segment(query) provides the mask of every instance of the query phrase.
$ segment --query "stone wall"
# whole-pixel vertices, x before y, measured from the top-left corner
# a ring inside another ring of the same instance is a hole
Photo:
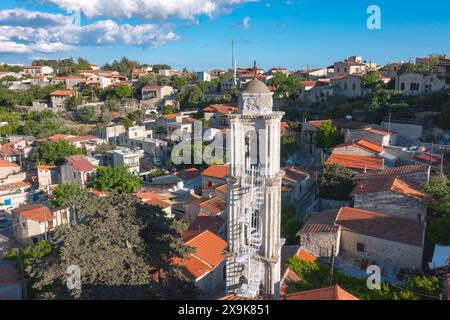
[[[350,207],[351,201],[345,201],[335,200],[331,199],[319,198],[319,212],[322,211],[334,210],[334,209],[338,210],[342,207]]]
[[[335,256],[339,254],[339,248],[340,230],[335,233],[331,232],[325,233],[304,233],[300,234],[300,245],[303,247],[315,256],[320,257],[327,257],[331,256],[332,249],[334,245]]]
[[[413,198],[404,196],[400,194],[390,191],[382,192],[362,194],[354,196],[354,207],[360,209],[379,212],[386,213],[405,218],[416,219],[420,218],[423,222],[426,218],[427,207],[426,204]]]
[[[391,122],[391,123],[383,121],[381,125],[386,129],[389,129],[397,133],[399,137],[404,137],[410,139],[417,139],[423,135],[423,127],[422,125],[412,124],[406,124]]]
[[[341,243],[341,250],[350,256],[366,259],[371,263],[373,262],[381,266],[384,263],[388,263],[400,268],[414,269],[421,270],[422,264],[423,247],[419,247],[403,243],[386,240],[355,233],[350,231],[342,230]],[[357,243],[361,243],[365,245],[365,251],[361,252],[357,251]]]

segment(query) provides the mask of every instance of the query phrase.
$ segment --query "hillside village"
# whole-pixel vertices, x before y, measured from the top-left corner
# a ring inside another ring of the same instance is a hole
[[[361,56],[351,56],[322,68],[302,70],[289,70],[279,66],[266,71],[257,65],[204,71],[176,70],[165,64],[144,64],[124,58],[101,67],[82,59],[36,60],[29,66],[0,64],[0,258],[0,299],[67,298],[96,298],[104,292],[95,287],[134,284],[139,288],[133,291],[119,290],[114,298],[133,297],[165,298],[239,299],[225,293],[226,260],[228,249],[227,219],[229,204],[230,169],[226,157],[210,165],[204,162],[176,164],[171,151],[181,142],[194,137],[196,124],[202,124],[200,153],[219,136],[225,135],[230,128],[230,116],[238,112],[238,98],[249,82],[259,80],[273,95],[274,110],[284,112],[280,134],[281,164],[283,172],[281,192],[281,235],[285,242],[281,249],[281,270],[278,299],[294,300],[329,299],[333,300],[400,299],[449,300],[450,267],[450,59],[443,54],[380,65]],[[71,255],[88,270],[89,288],[72,295],[60,288],[51,290],[50,285],[64,278],[62,267]],[[372,265],[379,266],[383,283],[380,289],[366,289],[367,268]],[[150,269],[130,280],[121,275],[134,263],[132,269]],[[138,249],[146,247],[148,240],[154,245],[147,256]],[[138,286],[151,278],[150,294]],[[110,260],[117,270],[113,273],[106,266]],[[101,282],[102,271],[112,282]],[[220,146],[226,150],[227,140]]]

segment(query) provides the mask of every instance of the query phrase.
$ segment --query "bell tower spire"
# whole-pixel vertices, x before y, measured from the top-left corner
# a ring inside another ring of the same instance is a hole
[[[230,151],[230,174],[227,180],[227,236],[229,247],[229,253],[226,260],[226,289],[228,294],[235,294],[239,296],[253,298],[260,296],[275,297],[279,296],[280,276],[280,262],[281,248],[285,241],[280,236],[281,214],[281,181],[284,174],[280,167],[280,129],[283,112],[272,112],[272,93],[262,81],[255,79],[246,83],[239,97],[239,112],[228,115],[230,126],[229,131],[232,139],[227,139],[227,147]],[[256,61],[253,70],[256,79]]]

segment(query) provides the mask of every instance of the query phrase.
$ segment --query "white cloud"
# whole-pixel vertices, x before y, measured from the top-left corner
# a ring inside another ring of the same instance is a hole
[[[30,53],[37,52],[50,53],[70,50],[77,46],[129,45],[148,47],[158,46],[170,41],[178,40],[179,36],[172,31],[174,25],[168,24],[144,24],[136,25],[124,24],[120,25],[111,20],[102,20],[83,26],[72,25],[69,16],[21,10],[2,10],[0,14],[0,52],[19,53]]]
[[[255,2],[259,0],[125,0],[39,0],[42,2],[53,3],[65,10],[77,11],[79,10],[88,18],[100,17],[115,18],[127,18],[136,17],[148,19],[165,20],[170,18],[193,19],[197,16],[201,15],[214,16],[221,13],[228,12],[240,4],[250,2]]]
[[[250,26],[250,22],[251,18],[249,17],[245,17],[240,25],[241,28],[244,29],[248,29]]]

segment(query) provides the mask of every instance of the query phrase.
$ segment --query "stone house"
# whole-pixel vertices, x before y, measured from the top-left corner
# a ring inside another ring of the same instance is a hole
[[[166,98],[172,95],[173,93],[173,88],[169,86],[147,86],[142,88],[142,103],[147,106],[152,107],[156,107]]]
[[[409,96],[421,95],[424,94],[439,91],[445,89],[446,85],[445,79],[438,77],[438,73],[422,73],[411,72],[403,74],[396,76],[395,86],[396,90],[397,90],[404,95]]]
[[[60,184],[61,180],[61,175],[59,166],[38,165],[37,168],[38,179],[39,189],[46,189],[49,187]]]
[[[119,135],[126,132],[126,128],[122,125],[113,125],[115,126],[110,126],[102,128],[98,128],[93,131],[93,135],[100,139],[105,140],[109,143],[113,143],[115,144],[119,143],[117,142]]]
[[[65,110],[66,104],[67,99],[76,94],[74,91],[68,90],[57,90],[50,93],[51,103],[51,104],[53,111]]]
[[[362,140],[366,140],[375,144],[382,147],[387,146],[395,145],[397,140],[397,134],[394,132],[388,130],[381,127],[375,126],[369,126],[371,125],[361,128],[353,129],[344,131],[344,139],[346,143],[354,141]]]
[[[69,210],[64,208],[50,210],[47,206],[38,204],[31,204],[29,205],[21,206],[12,210],[14,229],[14,235],[19,242],[24,245],[32,245],[48,237],[48,233],[54,230],[58,226],[69,223],[73,219]]]
[[[51,82],[55,85],[60,84],[58,83],[63,83],[66,90],[79,90],[80,88],[80,83],[85,80],[85,77],[81,76],[62,76],[58,77],[54,77]]]
[[[72,183],[80,185],[81,187],[85,187],[91,184],[95,178],[96,172],[96,167],[98,163],[94,165],[94,164],[89,161],[88,158],[82,155],[76,155],[72,156],[65,157],[65,163],[61,167],[61,183]]]
[[[313,214],[298,233],[302,246],[311,253],[320,256],[325,256],[335,248],[340,248],[334,250],[335,254],[361,265],[374,264],[379,265],[382,269],[386,266],[408,269],[421,270],[425,235],[425,225],[421,220],[404,218],[383,213],[345,207],[337,211],[330,211]]]
[[[292,167],[282,169],[285,173],[282,179],[282,199],[283,203],[298,204],[309,194],[312,188],[315,184],[315,173],[300,167]]]
[[[208,198],[214,195],[216,188],[225,184],[226,184],[226,177],[229,173],[229,165],[211,165],[201,173],[202,179],[202,197]]]
[[[362,74],[357,74],[353,74],[343,75],[337,75],[331,79],[331,85],[334,89],[334,96],[338,95],[347,97],[352,98],[356,97],[360,97],[364,95],[366,91],[362,84]]]
[[[349,155],[354,155],[371,157],[375,157],[385,150],[384,148],[369,141],[365,140],[360,140],[358,141],[353,141],[345,143],[338,145],[332,149],[332,153],[336,154]]]
[[[238,111],[237,105],[231,104],[215,104],[207,107],[203,109],[204,114],[204,118],[208,123],[208,127],[220,129],[227,128],[229,127],[228,114],[234,113]]]
[[[25,69],[23,70],[24,74],[33,76],[36,75],[48,75],[52,74],[54,70],[51,67],[47,66],[28,66],[23,68]]]
[[[0,179],[5,179],[9,176],[20,172],[21,170],[20,166],[15,163],[8,161],[4,160],[0,160]]]
[[[417,182],[411,180],[403,177],[395,176],[380,177],[358,181],[358,184],[350,194],[353,198],[354,207],[360,209],[385,213],[401,217],[425,221],[427,212],[426,195],[421,189]]]

